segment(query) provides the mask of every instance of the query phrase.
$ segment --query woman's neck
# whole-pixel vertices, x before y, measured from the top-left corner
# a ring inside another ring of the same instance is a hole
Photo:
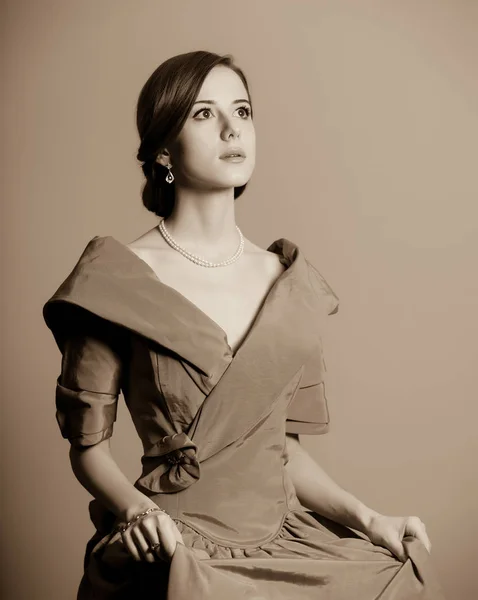
[[[236,228],[234,205],[234,199],[230,197],[230,190],[225,194],[186,200],[177,199],[172,214],[164,222],[167,231],[178,244],[185,247],[191,252],[201,253],[209,250],[213,251],[219,249],[223,252],[229,250],[234,251],[239,243],[239,235]]]

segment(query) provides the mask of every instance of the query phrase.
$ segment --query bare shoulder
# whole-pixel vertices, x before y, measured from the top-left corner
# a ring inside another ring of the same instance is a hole
[[[141,235],[137,238],[126,244],[130,249],[138,254],[140,254],[147,251],[161,249],[166,249],[170,247],[168,245],[159,233],[156,226]]]
[[[269,251],[258,246],[249,240],[244,238],[245,245],[244,252],[251,256],[252,260],[263,265],[267,273],[274,277],[281,273],[285,269],[278,254]]]

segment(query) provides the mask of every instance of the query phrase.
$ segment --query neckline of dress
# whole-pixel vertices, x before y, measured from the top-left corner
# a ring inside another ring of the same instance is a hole
[[[286,269],[279,275],[269,289],[251,324],[242,341],[235,350],[230,345],[226,331],[218,323],[191,300],[174,287],[167,284],[159,278],[153,268],[129,247],[111,235],[103,236],[104,241],[108,239],[112,241],[120,248],[125,250],[131,258],[136,260],[156,283],[160,285],[203,318],[222,335],[229,359],[233,360],[246,344],[251,336],[271,299],[275,291],[279,286],[292,272],[298,261],[299,254],[299,250],[297,246],[285,238],[280,238],[275,240],[268,246],[267,251],[271,251],[279,255],[281,262],[286,265]],[[286,244],[286,252],[283,251]]]

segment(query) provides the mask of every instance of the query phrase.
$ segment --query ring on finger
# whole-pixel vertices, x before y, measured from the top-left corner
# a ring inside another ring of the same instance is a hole
[[[157,542],[159,543],[152,544],[149,548],[148,550],[152,552],[155,552],[159,547],[160,549],[161,543]]]

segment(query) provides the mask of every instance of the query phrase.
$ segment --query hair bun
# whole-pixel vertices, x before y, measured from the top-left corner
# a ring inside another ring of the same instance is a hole
[[[145,177],[148,178],[153,178],[154,176],[154,162],[152,161],[145,161],[141,166],[142,169]]]

